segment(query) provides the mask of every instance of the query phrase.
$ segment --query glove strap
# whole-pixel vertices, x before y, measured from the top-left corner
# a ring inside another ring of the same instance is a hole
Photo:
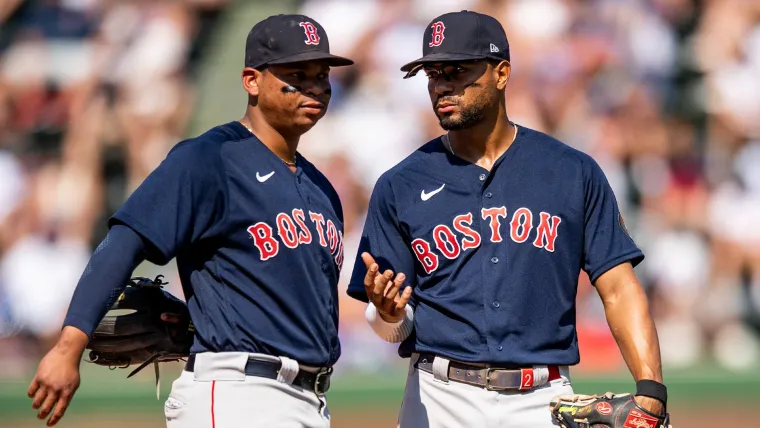
[[[127,378],[131,377],[152,363],[154,364],[154,368],[156,380],[156,389],[157,399],[161,398],[160,397],[160,375],[158,363],[157,359],[165,354],[165,352],[161,352],[155,354],[139,366],[128,375]]]
[[[665,385],[654,380],[644,379],[636,382],[636,395],[650,397],[659,400],[665,406],[667,402],[667,389]]]

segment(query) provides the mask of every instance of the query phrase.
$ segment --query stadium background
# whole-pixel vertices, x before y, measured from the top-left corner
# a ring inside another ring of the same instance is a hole
[[[40,358],[55,340],[71,294],[93,248],[105,234],[105,221],[177,141],[241,116],[245,101],[239,80],[245,36],[254,23],[270,14],[300,11],[318,20],[328,31],[333,52],[356,59],[357,66],[332,72],[334,96],[327,116],[302,139],[301,151],[327,173],[343,199],[346,221],[346,260],[341,288],[346,286],[372,185],[382,172],[441,131],[429,106],[423,77],[402,81],[399,65],[419,56],[423,27],[437,14],[466,8],[493,14],[503,23],[511,44],[513,76],[506,92],[511,119],[548,133],[596,157],[616,192],[627,226],[648,257],[637,270],[650,295],[663,349],[664,370],[675,427],[760,426],[755,408],[760,389],[760,135],[760,1],[748,0],[245,0],[1,0],[0,5],[0,427],[40,427],[25,391]],[[405,367],[392,346],[379,341],[364,324],[361,305],[342,295],[340,332],[344,349],[329,396],[334,427],[393,427],[403,390]],[[127,381],[127,370],[110,370],[82,363],[82,385],[61,427],[163,427],[162,404],[181,365],[163,366],[161,400],[156,400],[151,369]],[[583,274],[577,300],[582,363],[572,371],[577,392],[632,391],[633,384],[609,332],[599,300]],[[135,273],[146,276],[165,274],[173,292],[181,296],[175,268],[145,265]]]

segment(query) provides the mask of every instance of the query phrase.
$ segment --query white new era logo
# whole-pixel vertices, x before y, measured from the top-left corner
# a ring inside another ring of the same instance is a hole
[[[492,42],[490,45],[490,52],[499,52],[499,48],[495,45]]]

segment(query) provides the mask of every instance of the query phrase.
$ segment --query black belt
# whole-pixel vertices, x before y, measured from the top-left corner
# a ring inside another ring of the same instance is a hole
[[[323,394],[327,392],[330,386],[330,379],[333,369],[330,367],[314,373],[300,369],[292,384],[314,392],[318,394]],[[249,376],[254,376],[272,379],[277,379],[279,371],[281,367],[281,362],[274,362],[252,359],[248,359],[245,368],[245,374]],[[189,356],[184,369],[189,372],[194,372],[195,354]]]

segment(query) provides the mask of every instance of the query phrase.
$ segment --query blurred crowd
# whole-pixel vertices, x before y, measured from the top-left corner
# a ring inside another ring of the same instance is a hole
[[[302,139],[300,151],[326,173],[342,198],[345,220],[345,259],[341,286],[344,291],[353,264],[371,190],[378,176],[424,143],[442,133],[431,108],[424,76],[403,80],[399,66],[421,56],[423,31],[430,20],[441,13],[466,9],[488,13],[501,21],[509,38],[513,73],[506,92],[509,117],[520,125],[543,131],[593,156],[603,168],[615,192],[629,231],[648,257],[636,270],[650,295],[666,367],[691,367],[711,360],[736,371],[758,366],[760,355],[760,209],[760,0],[305,0],[298,9],[321,23],[328,33],[332,52],[355,59],[356,66],[332,70],[333,98],[327,116]],[[0,6],[0,342],[25,345],[0,347],[0,359],[8,358],[12,348],[25,355],[55,338],[74,287],[91,253],[105,233],[105,220],[183,136],[192,110],[197,65],[219,15],[229,1],[89,0],[5,0]],[[578,297],[579,332],[583,369],[617,370],[624,366],[608,329],[598,296],[582,273]],[[339,365],[371,371],[398,362],[395,346],[380,342],[363,322],[363,306],[342,294],[340,331],[344,353]],[[243,39],[249,28],[239,29]]]
[[[321,162],[342,195],[346,217],[346,272],[350,272],[367,205],[367,196],[379,175],[428,140],[442,134],[431,108],[424,75],[405,80],[398,67],[421,56],[423,31],[435,15],[465,9],[491,14],[503,24],[510,43],[513,74],[507,88],[507,109],[512,121],[542,131],[592,155],[602,166],[616,194],[628,228],[648,258],[636,270],[650,294],[666,367],[690,367],[710,359],[736,370],[756,367],[760,354],[758,344],[760,293],[760,208],[760,0],[308,0],[300,10],[325,25],[333,51],[357,59],[357,66],[334,73],[337,89],[326,118],[303,140],[302,151]],[[614,370],[624,367],[605,320],[600,300],[584,273],[578,295],[579,337],[583,369]],[[396,351],[378,343],[362,320],[362,306],[345,299],[341,329],[347,343],[362,343],[346,349],[357,362],[394,357]]]
[[[198,59],[227,0],[158,1],[154,0],[0,0],[0,341],[1,372],[20,373],[11,362],[35,362],[57,337],[73,290],[94,248],[107,232],[106,220],[183,136],[196,96],[192,82],[198,70]]]

